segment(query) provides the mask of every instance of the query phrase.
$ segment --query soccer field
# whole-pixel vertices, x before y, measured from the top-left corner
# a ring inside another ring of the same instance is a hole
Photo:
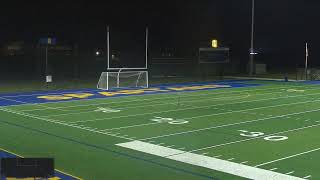
[[[134,180],[160,180],[243,179],[320,179],[320,173],[318,163],[320,159],[320,84],[266,81],[241,81],[237,82],[215,82],[203,84],[187,84],[166,88],[171,90],[158,89],[156,93],[148,93],[148,90],[127,90],[119,92],[131,95],[125,96],[113,97],[112,92],[103,92],[93,91],[106,97],[90,99],[94,93],[85,91],[69,93],[58,92],[49,94],[36,93],[30,94],[0,95],[0,101],[4,104],[0,108],[0,148],[27,157],[54,157],[56,168],[85,180],[127,179]],[[34,96],[46,98],[46,102],[36,103],[32,102]]]

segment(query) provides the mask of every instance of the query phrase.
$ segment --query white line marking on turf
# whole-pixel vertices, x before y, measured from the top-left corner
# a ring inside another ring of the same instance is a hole
[[[311,178],[313,176],[309,175],[302,178],[306,179]]]
[[[241,164],[228,161],[222,160],[215,158],[201,155],[187,152],[175,149],[165,147],[143,142],[139,141],[131,141],[131,142],[116,144],[119,146],[130,149],[165,158],[193,165],[226,173],[246,178],[250,179],[269,180],[301,180],[302,178],[292,176],[271,171]]]
[[[217,113],[199,116],[192,117],[188,118],[184,118],[181,120],[186,120],[198,118],[214,116],[219,115],[227,114],[238,113],[255,110],[270,108],[285,106],[302,104],[311,103],[316,103],[320,102],[320,100],[313,100],[311,101],[302,101],[293,103],[281,104],[269,106],[265,106],[254,108],[239,110],[228,112]],[[199,106],[200,107],[194,108],[190,108],[178,109],[163,111],[158,111],[154,112],[137,114],[122,116],[113,117],[109,118],[101,118],[89,120],[79,121],[70,122],[73,123],[82,123],[100,121],[115,119],[118,119],[130,117],[143,116],[148,115],[159,114],[164,113],[181,111],[186,110],[192,110],[202,108],[204,108]],[[211,106],[207,106],[205,107],[209,107]]]
[[[182,97],[191,97],[206,96],[211,94],[215,95],[224,94],[228,94],[248,92],[265,91],[276,90],[279,88],[268,88],[258,89],[256,88],[252,90],[247,90],[235,91],[233,88],[233,91],[227,92],[218,93],[216,92],[211,92],[209,91],[211,90],[206,90],[210,92],[207,93],[203,93],[199,95],[200,94],[192,95],[185,95]],[[59,108],[80,107],[83,106],[91,106],[109,104],[121,103],[136,102],[150,100],[156,100],[171,99],[175,97],[162,97],[160,98],[152,98],[132,100],[124,101],[111,102],[97,103],[82,105],[70,106],[56,107]],[[138,96],[151,95],[155,95],[153,94],[145,94],[141,95],[137,95],[129,96],[116,97],[119,98],[124,98]],[[101,100],[105,100],[105,98],[97,98],[95,99],[82,99],[82,101],[88,101]],[[168,92],[167,94],[173,95],[181,93],[182,92]],[[57,102],[46,102],[45,104],[49,104],[62,103],[61,101]],[[68,103],[76,101],[80,101],[78,100],[70,100],[68,101],[63,101],[63,103]],[[272,93],[264,93],[261,95],[265,94],[269,94],[282,93],[284,92],[274,92]],[[194,91],[187,91],[183,93],[194,93]],[[35,104],[43,104],[45,103],[32,103],[32,105]],[[33,109],[36,110],[46,110],[42,108],[43,109]],[[309,88],[312,89],[319,89],[317,88]],[[45,94],[43,95],[47,95],[49,94]],[[17,105],[13,105],[11,106],[15,106]],[[58,95],[60,94],[55,94]]]
[[[84,107],[101,105],[109,104],[107,105],[114,104],[126,103],[135,102],[143,102],[149,100],[159,100],[168,99],[170,100],[175,98],[173,97],[165,97],[161,98],[155,98],[145,99],[141,99],[126,101],[107,102],[101,103],[85,104],[69,106],[57,107],[57,109],[64,109],[76,107]],[[246,98],[250,96],[250,94],[246,94],[246,95],[230,97],[231,96],[227,97],[209,98],[201,99],[197,98],[196,100],[185,100],[182,102],[197,102],[214,100],[218,100],[237,99],[241,99]],[[135,106],[125,108],[127,109],[132,109],[144,107],[149,107],[156,106],[167,105],[171,104],[176,105],[176,103],[168,103],[170,102],[166,103],[148,104],[147,104],[140,106]],[[210,92],[208,93],[204,93],[196,95],[184,95],[183,98],[190,97],[206,96],[215,93]],[[33,109],[23,110],[23,112],[36,111],[42,111],[48,109],[50,109],[50,107],[46,106],[44,106],[48,108],[37,108]],[[273,93],[264,93],[264,95],[267,94],[273,94],[282,93],[280,92],[275,92]],[[35,104],[44,104],[42,103],[27,103],[32,105]],[[81,99],[84,100],[94,100],[92,99]],[[88,110],[92,108],[87,108],[83,110]],[[99,99],[103,99],[101,98],[96,98]],[[64,101],[67,102],[71,102],[69,101]],[[89,113],[87,112],[82,112],[85,113]],[[241,92],[242,93],[246,91]],[[118,108],[120,107],[115,107]]]
[[[235,159],[236,158],[231,158],[226,160],[231,161]]]
[[[79,93],[83,93],[100,92],[105,92],[102,90],[95,90],[91,89],[93,90],[86,90],[88,91],[83,90],[77,91],[56,92],[48,93],[39,93],[29,94],[15,95],[11,95],[1,96],[4,97],[20,97],[37,96],[54,95],[58,95]],[[275,88],[264,88],[267,86],[256,86],[256,88],[258,91],[265,90],[277,90],[280,88],[296,87],[300,85],[284,85],[286,86],[279,85],[279,87]],[[318,89],[316,85],[312,86],[313,85],[309,85],[308,88],[304,88],[307,89]],[[210,83],[215,84],[230,84],[230,83],[212,82]],[[194,84],[192,83],[188,85],[190,86],[195,85],[199,85],[199,83]],[[247,91],[255,91],[253,90],[244,90]],[[234,93],[240,92],[240,91],[235,91]],[[225,94],[223,93],[216,93],[219,94]],[[173,92],[176,93],[181,93],[179,92]],[[91,100],[93,99],[89,99],[87,100]],[[168,87],[170,86],[165,86]],[[248,87],[251,88],[253,87]],[[287,89],[282,89],[285,90]],[[155,88],[157,88],[156,86]],[[280,90],[282,90],[281,88]],[[191,90],[190,92],[192,92]],[[309,88],[310,87],[312,88]],[[314,87],[316,88],[313,88]]]
[[[282,99],[278,97],[274,98],[260,99],[249,101],[245,101],[233,103],[228,103],[216,105],[213,106],[219,106],[231,104],[236,104],[250,102],[262,101],[266,100],[277,99]],[[91,104],[87,105],[83,105],[69,106],[57,107],[54,109],[64,109],[72,107],[89,106],[93,105]],[[43,108],[48,106],[44,106],[40,109],[26,110],[23,111],[22,109],[23,112],[31,111],[42,110],[46,110],[46,108]],[[284,98],[296,97],[305,96],[314,95],[312,94],[309,94],[305,95],[301,95],[286,97]],[[95,105],[108,104],[108,103],[100,103],[98,104],[92,104]],[[109,101],[109,105],[111,103],[112,105],[112,102],[110,102]],[[269,93],[266,93],[263,95],[267,94],[271,94]],[[207,99],[203,99],[206,101],[207,101]],[[164,105],[169,104],[167,103],[163,103],[166,104]],[[132,107],[134,108],[137,106]],[[50,107],[47,108],[50,109]],[[273,94],[275,93],[270,93]],[[318,94],[320,93],[315,93]],[[136,101],[138,100],[133,100]],[[173,103],[169,103],[170,104],[171,104]],[[198,108],[201,106],[197,107]],[[67,115],[70,113],[66,114]],[[191,100],[190,102],[192,102]],[[37,105],[36,103],[35,105]],[[150,106],[149,104],[148,106]],[[151,106],[153,106],[152,104]],[[210,107],[212,107],[211,105]],[[88,112],[90,112],[89,110]]]
[[[270,171],[273,171],[279,169],[277,168],[271,168]]]
[[[220,128],[232,126],[244,124],[250,123],[263,121],[271,119],[282,118],[284,118],[290,116],[303,114],[312,112],[316,112],[320,111],[320,109],[315,109],[317,110],[313,110],[300,112],[288,114],[277,116],[252,120],[240,122],[238,123],[234,123],[217,126],[213,126],[211,127],[198,129],[194,130],[186,131],[175,133],[164,135],[163,135],[152,137],[141,139],[139,140],[147,140],[160,138],[174,136],[179,135],[186,134],[203,131]]]
[[[216,155],[218,156],[213,156],[216,158],[222,157],[222,155]]]
[[[247,161],[243,161],[245,162],[241,162],[241,164],[247,164],[249,162]]]
[[[22,103],[19,105],[25,105],[30,104],[30,103],[22,101],[14,100],[1,97],[0,98],[1,99],[8,101],[19,103]],[[64,111],[66,110],[56,108],[54,107],[48,107],[44,105],[39,104],[35,104],[35,106],[41,107],[43,109],[48,108],[46,109],[50,109],[53,110],[51,109],[55,110]]]
[[[292,171],[290,172],[284,173],[288,175],[295,173],[294,172],[296,171]]]
[[[291,84],[290,86],[286,85],[288,86],[279,86],[278,88],[260,88],[262,89],[256,88],[252,90],[243,90],[241,89],[241,92],[252,92],[250,91],[257,92],[255,91],[275,90],[279,89],[279,87],[291,87]],[[72,100],[55,102],[35,103],[30,103],[26,105],[48,104],[52,104],[67,103],[71,103],[76,101],[80,101],[77,99],[76,100]],[[144,94],[140,95],[125,96],[119,97],[111,97],[114,98],[121,98],[136,97],[150,95],[155,95],[153,94]],[[103,98],[89,99],[82,99],[82,101],[90,101],[105,100],[105,98],[101,97]],[[173,95],[181,93],[182,92],[168,92],[170,93],[166,93],[166,95],[171,94],[169,95]],[[232,90],[234,91],[230,91],[230,94],[235,93],[239,93],[240,91],[235,91],[233,88]],[[311,88],[305,88],[310,90],[315,89],[315,90],[319,88],[312,88],[314,86],[310,86]],[[11,106],[6,106],[9,107],[22,106],[20,105],[9,105]],[[140,99],[138,100],[133,100],[136,101],[144,101],[147,99]],[[183,93],[195,93],[192,91],[187,91]],[[211,93],[214,94],[228,94],[226,93]],[[146,100],[155,100],[155,98],[150,98]],[[106,103],[99,103],[102,104],[109,104],[112,102],[108,102]],[[273,94],[276,93],[282,93],[280,92],[273,92]],[[292,85],[292,87],[296,87],[296,85]],[[97,90],[93,90],[88,93],[95,91]],[[162,98],[157,98],[160,99],[164,99]],[[133,102],[131,101],[126,101],[129,102]],[[187,97],[189,96],[185,96],[183,97]],[[209,91],[211,90],[206,90]],[[35,94],[31,95],[32,96]],[[44,94],[47,95],[49,94]],[[42,109],[44,109],[43,107]]]
[[[69,127],[75,128],[91,132],[95,132],[94,133],[106,135],[123,139],[129,140],[133,140],[135,139],[128,138],[117,136],[110,134],[99,131],[92,130],[90,129],[86,129],[82,127],[77,126],[66,123],[54,122],[54,120],[53,119],[49,119],[36,116],[24,113],[18,112],[11,110],[3,108],[0,108],[0,111],[2,111],[26,117],[28,117],[39,120],[47,122],[64,126]]]
[[[196,149],[188,152],[195,152],[204,150],[211,149],[218,147],[227,146],[227,145],[239,143],[253,140],[264,138],[270,136],[281,134],[285,133],[298,131],[306,129],[315,127],[319,127],[320,125],[320,124],[316,124],[318,125],[313,125],[300,128],[293,129],[280,132],[270,134],[262,136],[250,138],[242,140],[230,142],[222,144],[215,145],[202,148]],[[259,166],[258,164],[257,168]],[[320,148],[319,149],[320,151]]]
[[[117,130],[130,128],[137,127],[146,126],[158,124],[161,124],[161,122],[156,122],[154,123],[148,123],[135,125],[129,126],[120,127],[116,128],[105,129],[101,131],[108,131]]]
[[[278,159],[264,163],[257,165],[254,167],[259,167],[273,163],[288,159],[303,155],[308,154],[313,152],[318,151],[320,150],[320,148],[316,148],[318,149],[312,149],[314,150],[307,151],[293,155]]]

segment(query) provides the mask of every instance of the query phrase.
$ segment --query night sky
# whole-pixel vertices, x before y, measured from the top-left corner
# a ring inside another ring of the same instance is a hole
[[[23,39],[28,42],[32,42],[43,36],[50,35],[57,36],[60,41],[71,42],[76,41],[89,44],[103,43],[105,39],[105,24],[125,28],[150,26],[151,38],[156,42],[166,39],[167,43],[177,46],[188,44],[195,46],[208,46],[210,39],[215,38],[219,39],[221,45],[231,47],[234,55],[234,59],[244,59],[247,55],[250,42],[250,30],[251,0],[189,0],[133,1],[110,0],[102,2],[84,1],[49,1],[35,2],[25,1],[6,3],[2,3],[0,9],[0,43]],[[320,13],[320,1],[314,0],[256,0],[256,21],[255,46],[260,53],[270,55],[261,58],[262,61],[277,61],[281,59],[285,63],[299,64],[299,59],[303,58],[304,52],[304,43],[309,42],[311,46],[311,55],[315,64],[319,56],[316,51],[320,48],[320,28],[318,24]]]

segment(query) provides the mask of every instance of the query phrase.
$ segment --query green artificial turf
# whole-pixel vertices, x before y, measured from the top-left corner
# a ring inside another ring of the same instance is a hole
[[[318,169],[320,150],[320,123],[319,119],[320,111],[320,86],[297,83],[284,83],[266,82],[263,86],[199,91],[99,99],[52,103],[0,107],[0,144],[2,148],[27,157],[54,157],[58,169],[87,180],[121,179],[140,180],[148,179],[157,180],[168,179],[172,180],[211,179],[242,179],[242,178],[216,171],[182,163],[120,147],[115,144],[137,140],[168,146],[199,154],[257,167],[285,174],[291,172],[290,175],[303,178],[309,176],[313,179],[320,179],[320,173]],[[170,121],[155,121],[159,117],[172,119],[181,123],[174,124]],[[102,112],[98,108],[106,108],[121,111],[108,113]],[[284,140],[270,141],[273,136]],[[261,80],[254,83],[263,83]]]

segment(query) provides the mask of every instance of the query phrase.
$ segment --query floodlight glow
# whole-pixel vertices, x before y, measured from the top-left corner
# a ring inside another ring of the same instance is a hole
[[[99,56],[100,54],[100,52],[98,51],[96,51],[96,56]]]

